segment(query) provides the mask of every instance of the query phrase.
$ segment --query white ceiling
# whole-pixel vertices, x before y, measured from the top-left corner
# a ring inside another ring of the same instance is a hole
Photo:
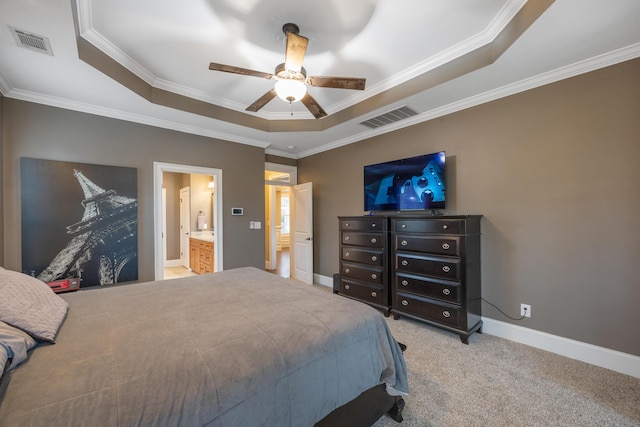
[[[640,56],[640,0],[555,0],[492,64],[478,66],[463,75],[452,74],[433,87],[426,77],[462,59],[469,60],[482,46],[495,46],[504,29],[536,4],[547,4],[549,0],[315,0],[134,0],[0,0],[0,92],[9,97],[263,147],[268,153],[299,158],[344,145],[528,89]],[[285,37],[281,30],[284,23],[296,23],[310,43],[303,63],[309,75],[367,78],[365,91],[310,87],[309,92],[330,115],[317,123],[301,103],[291,104],[276,98],[255,114],[243,110],[271,88],[274,81],[207,70],[210,61],[271,73],[284,59]],[[79,36],[150,86],[238,113],[239,120],[227,120],[227,114],[197,114],[156,104],[101,72],[89,61],[80,59],[74,17]],[[359,122],[405,105],[419,113],[413,117],[372,131]],[[10,32],[10,27],[49,38],[53,56],[20,47]],[[421,89],[404,94],[402,88],[418,82]],[[298,126],[299,131],[283,130],[278,124]],[[268,125],[248,126],[245,122],[257,119]]]

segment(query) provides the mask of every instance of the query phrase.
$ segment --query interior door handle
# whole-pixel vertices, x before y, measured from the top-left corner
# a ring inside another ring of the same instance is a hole
[[[310,241],[311,239],[311,237],[306,237],[308,238],[304,239]]]

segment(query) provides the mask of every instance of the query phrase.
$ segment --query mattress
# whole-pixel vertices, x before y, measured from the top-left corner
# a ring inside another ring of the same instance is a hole
[[[28,359],[7,374],[0,406],[0,426],[159,426],[311,426],[334,410],[375,385],[384,384],[389,395],[408,394],[405,362],[400,349],[381,314],[369,306],[299,282],[248,267],[193,277],[116,286],[60,295],[68,305],[68,313],[52,343],[41,342],[29,351]]]

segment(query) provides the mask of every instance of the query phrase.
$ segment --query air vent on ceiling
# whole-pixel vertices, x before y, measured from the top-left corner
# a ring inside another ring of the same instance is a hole
[[[53,54],[49,40],[47,37],[42,36],[12,27],[9,27],[14,38],[18,46],[42,53],[44,53],[53,56]]]
[[[418,114],[417,112],[406,106],[404,106],[399,108],[380,115],[359,123],[373,129],[383,126],[391,124]]]

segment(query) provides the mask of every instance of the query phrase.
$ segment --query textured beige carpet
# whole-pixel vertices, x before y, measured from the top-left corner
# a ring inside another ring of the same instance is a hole
[[[397,320],[387,319],[396,339],[408,346],[405,355],[409,377],[410,395],[405,398],[404,422],[400,425],[386,415],[376,423],[375,427],[484,426],[640,426],[640,379],[632,377],[486,334],[473,334],[468,345],[463,345],[456,335],[403,318]]]

